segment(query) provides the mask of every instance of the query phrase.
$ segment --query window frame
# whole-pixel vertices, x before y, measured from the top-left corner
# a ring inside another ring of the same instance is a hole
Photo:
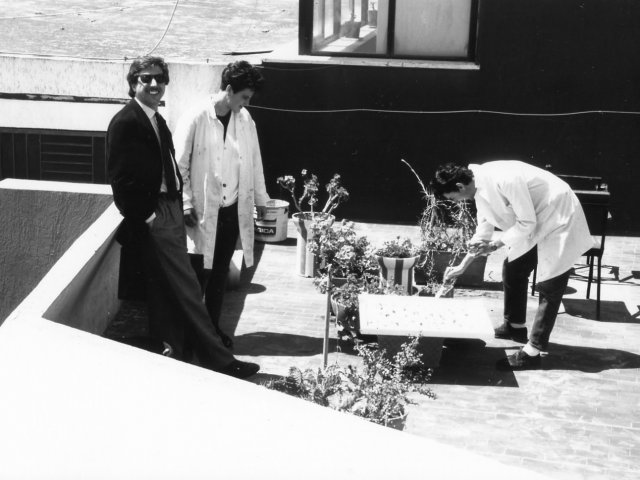
[[[319,57],[364,58],[382,60],[400,61],[404,60],[413,61],[434,61],[467,63],[471,62],[475,63],[477,59],[477,37],[479,28],[478,24],[480,0],[470,0],[471,6],[469,32],[469,44],[466,56],[444,56],[410,55],[377,54],[353,52],[327,52],[313,51],[314,0],[299,0],[299,32],[298,45],[299,55],[305,55]],[[394,46],[396,5],[397,0],[389,0],[389,12],[387,36],[387,52],[394,52]],[[362,9],[364,19],[365,9],[368,4],[368,0],[363,0]]]

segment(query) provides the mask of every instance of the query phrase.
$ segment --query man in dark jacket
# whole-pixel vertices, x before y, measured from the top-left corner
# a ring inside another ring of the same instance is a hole
[[[121,298],[145,298],[148,305],[150,333],[153,338],[170,346],[166,349],[173,357],[239,378],[245,378],[259,371],[258,365],[237,360],[224,346],[211,323],[201,295],[200,287],[187,253],[182,204],[182,180],[178,172],[171,134],[164,120],[157,111],[169,80],[168,65],[159,57],[142,57],[133,61],[127,76],[131,101],[111,120],[107,134],[108,172],[116,204],[124,219],[117,232],[117,239],[122,246],[119,291]]]

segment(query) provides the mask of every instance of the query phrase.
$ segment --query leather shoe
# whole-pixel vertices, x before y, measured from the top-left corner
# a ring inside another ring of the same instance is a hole
[[[519,351],[497,362],[496,366],[498,370],[507,370],[511,371],[524,370],[530,370],[539,369],[541,365],[541,357],[539,354],[535,356],[530,356],[521,348]]]
[[[500,327],[494,329],[494,334],[495,338],[502,339],[509,339],[519,343],[527,343],[528,339],[528,330],[526,327],[520,328],[515,328],[511,326],[508,322],[504,322]]]
[[[257,364],[249,362],[244,362],[236,359],[219,372],[236,378],[243,379],[247,378],[255,374],[260,370],[260,366]]]

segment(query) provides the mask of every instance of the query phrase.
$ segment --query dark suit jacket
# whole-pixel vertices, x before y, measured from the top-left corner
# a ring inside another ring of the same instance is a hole
[[[119,294],[121,299],[144,299],[144,273],[140,260],[139,250],[146,247],[149,230],[145,220],[153,214],[157,206],[162,178],[162,154],[157,137],[148,117],[136,101],[132,99],[123,109],[114,116],[109,125],[106,138],[107,146],[108,177],[112,187],[115,204],[124,218],[115,237],[122,246],[120,269]],[[158,128],[165,133],[173,159],[175,154],[170,132],[165,122],[159,121]],[[182,181],[178,173],[179,186],[179,196],[181,200]],[[174,161],[175,171],[179,171]]]

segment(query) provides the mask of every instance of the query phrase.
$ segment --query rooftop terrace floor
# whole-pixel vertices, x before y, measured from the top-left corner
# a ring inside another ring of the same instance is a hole
[[[640,242],[637,238],[612,237],[607,240],[603,273],[601,319],[595,320],[595,300],[585,300],[585,282],[580,273],[572,278],[541,371],[502,372],[495,369],[495,362],[518,349],[520,344],[505,340],[446,342],[439,368],[435,371],[431,384],[437,400],[415,398],[419,404],[410,407],[405,432],[426,437],[559,479],[637,479],[640,475],[640,282],[636,272],[640,269]],[[325,296],[317,292],[311,279],[295,274],[295,230],[290,222],[287,241],[256,245],[257,266],[242,273],[241,286],[226,295],[222,325],[226,332],[235,334],[235,353],[239,358],[260,363],[261,371],[250,380],[261,384],[276,375],[285,375],[290,366],[318,368],[322,365],[322,342],[324,326]],[[493,288],[500,279],[501,256],[499,252],[489,257],[484,278],[492,289],[456,290],[456,296],[479,296],[485,299],[492,322],[497,326],[501,321],[501,292]],[[145,333],[144,315],[131,306],[123,310],[106,335],[135,345]],[[399,235],[416,235],[415,227],[391,225],[357,224],[357,228],[375,243]],[[329,363],[357,363],[357,358],[345,343],[337,344],[336,333],[332,328]],[[537,298],[529,296],[529,323],[536,308]],[[611,267],[620,267],[616,277],[611,271]]]

